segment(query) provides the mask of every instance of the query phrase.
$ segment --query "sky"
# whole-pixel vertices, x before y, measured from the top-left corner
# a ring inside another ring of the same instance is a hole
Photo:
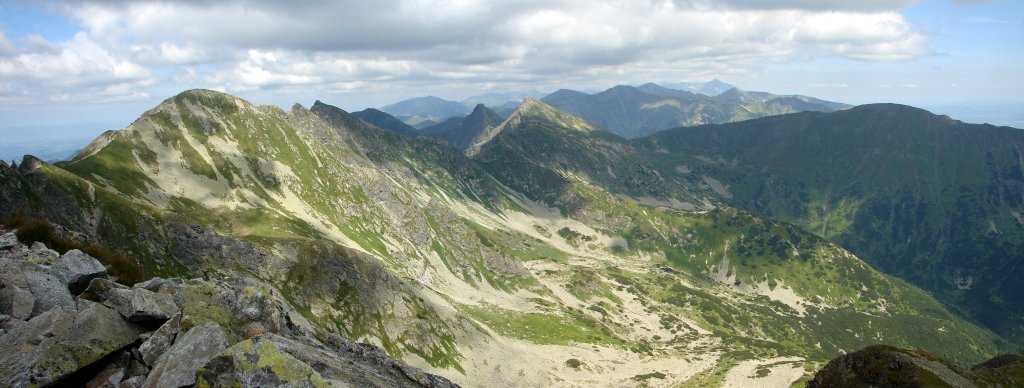
[[[609,0],[379,0],[373,1],[267,0],[217,1],[187,0],[153,1],[139,0],[0,0],[0,137],[28,140],[81,133],[94,136],[100,131],[125,127],[146,110],[185,89],[206,88],[229,92],[259,104],[310,105],[318,99],[351,111],[380,106],[414,96],[433,95],[455,100],[489,92],[561,89],[600,90],[619,84],[670,83],[719,79],[745,89],[784,94],[802,94],[851,104],[894,102],[923,107],[960,119],[1024,126],[1024,0]]]

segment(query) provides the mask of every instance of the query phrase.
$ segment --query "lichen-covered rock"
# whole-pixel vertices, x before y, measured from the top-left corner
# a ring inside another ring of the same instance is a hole
[[[98,260],[79,250],[74,249],[67,252],[58,259],[53,269],[67,285],[70,291],[74,294],[78,294],[85,290],[91,280],[95,278],[107,278],[106,268]]]
[[[44,385],[57,382],[62,378],[134,342],[143,329],[138,326],[123,320],[117,312],[91,301],[79,300],[76,309],[55,308],[35,317],[0,337],[0,386]]]
[[[382,387],[420,387],[451,388],[459,386],[444,378],[430,374],[388,356],[383,350],[372,345],[353,343],[336,336],[329,337],[328,344],[304,341],[273,335],[261,337],[267,341],[272,341],[282,351],[315,368],[325,380],[335,386]]]
[[[185,333],[179,335],[174,343],[157,361],[143,386],[150,388],[174,388],[185,386],[194,385],[196,381],[196,372],[211,359],[227,347],[226,336],[223,330],[218,324],[210,322],[193,328]]]
[[[106,292],[107,299],[102,303],[120,312],[127,320],[135,322],[150,321],[164,321],[180,311],[174,300],[170,295],[158,293],[139,288],[113,288]]]
[[[279,333],[281,328],[281,307],[269,289],[250,285],[246,285],[236,294],[236,298],[232,312],[234,325],[238,327],[239,333],[243,338],[249,338],[267,333]]]
[[[160,356],[170,348],[174,341],[180,329],[181,314],[180,312],[166,322],[144,342],[139,348],[139,352],[146,365],[154,365]]]
[[[237,386],[250,387],[263,386],[286,387],[328,387],[327,382],[309,365],[282,351],[275,342],[258,337],[254,337],[233,345],[209,361],[197,374],[197,386]]]

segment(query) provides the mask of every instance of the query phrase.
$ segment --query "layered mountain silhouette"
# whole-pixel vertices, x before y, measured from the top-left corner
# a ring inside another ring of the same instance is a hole
[[[405,136],[380,114],[360,117],[318,100],[309,108],[297,104],[286,111],[274,106],[257,106],[237,97],[208,90],[185,91],[146,112],[127,129],[105,133],[69,162],[51,165],[27,157],[19,166],[0,165],[0,225],[32,220],[63,240],[104,246],[112,255],[128,258],[146,277],[184,278],[191,289],[181,297],[209,307],[226,286],[207,286],[218,278],[258,285],[312,343],[332,347],[332,335],[377,345],[388,355],[466,386],[550,385],[757,385],[769,378],[787,384],[811,379],[820,364],[879,342],[930,352],[967,366],[1019,348],[1011,328],[993,325],[1002,335],[958,314],[962,305],[873,268],[860,258],[875,253],[834,223],[822,231],[800,217],[820,207],[810,186],[837,181],[847,177],[839,161],[814,160],[822,155],[749,151],[772,144],[771,138],[750,144],[731,128],[751,128],[791,140],[787,131],[805,124],[808,147],[833,144],[809,134],[826,123],[841,130],[834,145],[850,147],[849,156],[876,151],[858,148],[857,139],[878,148],[879,165],[854,172],[893,186],[888,202],[869,203],[860,181],[822,185],[870,210],[864,236],[883,245],[907,238],[943,243],[946,250],[978,248],[930,210],[919,216],[914,206],[932,197],[927,182],[948,182],[948,169],[924,170],[912,164],[945,148],[917,148],[967,131],[993,137],[976,127],[942,126],[942,119],[911,109],[856,108],[833,113],[800,113],[731,124],[664,131],[658,136],[632,141],[539,100],[527,99],[503,120],[479,105],[465,118],[431,136]],[[996,216],[1013,216],[1020,191],[1009,163],[1014,129],[990,129],[1002,137],[977,143],[1004,142],[989,155],[966,151],[956,164],[976,180],[952,181],[953,194],[982,195],[980,202],[965,199],[954,218],[982,214],[994,222],[990,243],[1015,245],[1013,225]],[[938,279],[949,260],[910,253],[921,274]],[[227,324],[239,320],[232,312],[194,307],[191,314]],[[835,181],[825,179],[826,172],[771,172],[774,163],[839,171]],[[1012,299],[998,287],[981,288],[982,271],[957,284]],[[924,131],[905,144],[895,123],[913,123]],[[983,253],[967,260],[977,269],[1004,259]],[[423,373],[389,363],[415,381]],[[648,97],[634,88],[620,88],[613,93]],[[1015,307],[1004,301],[1007,323],[1015,319]],[[238,288],[235,298],[251,297],[255,289]],[[888,178],[890,170],[909,183],[903,186]],[[754,195],[770,181],[773,195]],[[857,129],[859,122],[883,129]],[[1003,285],[1013,285],[1009,277],[999,278]]]
[[[626,138],[634,138],[646,136],[662,130],[683,126],[732,122],[767,116],[811,110],[829,112],[848,108],[848,105],[820,100],[804,96],[779,96],[762,92],[746,92],[734,87],[713,97],[686,91],[669,89],[653,84],[646,84],[639,87],[617,86],[593,95],[571,90],[561,90],[544,97],[542,101]]]

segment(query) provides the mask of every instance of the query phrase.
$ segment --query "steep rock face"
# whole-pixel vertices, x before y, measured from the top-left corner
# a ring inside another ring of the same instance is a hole
[[[1024,133],[1020,129],[967,124],[912,107],[876,103],[829,114],[810,112],[715,126],[668,130],[635,143],[649,150],[651,159],[676,175],[711,180],[728,189],[728,202],[776,219],[801,225],[804,229],[837,242],[881,270],[900,277],[934,293],[942,302],[1017,342],[1024,341],[1024,275],[1020,263],[1024,252],[1024,181]]]

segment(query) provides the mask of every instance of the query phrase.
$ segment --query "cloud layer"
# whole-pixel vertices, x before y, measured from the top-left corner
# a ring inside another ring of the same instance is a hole
[[[908,1],[710,0],[507,1],[467,0],[294,1],[256,0],[215,3],[192,0],[168,1],[107,1],[52,2],[49,6],[75,20],[82,29],[71,40],[51,42],[39,36],[13,40],[0,31],[0,102],[76,101],[81,102],[114,101],[147,98],[153,85],[205,86],[235,92],[312,88],[327,92],[432,85],[496,86],[553,85],[581,80],[698,79],[745,72],[764,64],[835,56],[860,61],[902,61],[929,54],[927,39],[898,12]]]

